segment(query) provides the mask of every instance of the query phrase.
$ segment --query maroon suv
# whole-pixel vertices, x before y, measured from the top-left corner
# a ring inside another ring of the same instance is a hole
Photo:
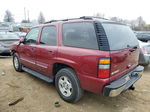
[[[81,98],[83,94],[83,90],[87,90],[96,93],[100,94],[101,93],[105,96],[111,96],[111,97],[119,95],[122,92],[128,89],[133,89],[133,85],[137,80],[141,78],[141,73],[144,67],[138,66],[139,48],[137,39],[131,29],[127,26],[123,24],[104,19],[88,17],[83,17],[76,19],[54,20],[33,28],[29,31],[25,38],[20,40],[20,43],[13,45],[12,49],[13,57],[13,64],[16,71],[23,71],[27,72],[48,82],[54,82],[57,90],[62,99],[68,102],[72,103],[77,101]]]

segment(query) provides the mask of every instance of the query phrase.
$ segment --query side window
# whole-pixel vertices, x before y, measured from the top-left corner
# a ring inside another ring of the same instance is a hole
[[[43,28],[41,37],[40,44],[45,45],[55,46],[56,44],[56,27],[54,26],[47,26]]]
[[[76,47],[80,48],[93,49],[98,49],[98,45],[95,31],[94,26],[92,22],[81,22],[79,23],[67,23],[63,24],[63,43],[65,46]]]
[[[34,28],[30,30],[28,34],[27,34],[25,39],[25,43],[34,44],[36,44],[36,41],[38,37],[39,29],[40,28]]]

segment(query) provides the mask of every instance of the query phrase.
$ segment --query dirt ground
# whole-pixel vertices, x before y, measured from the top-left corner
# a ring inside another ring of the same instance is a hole
[[[135,85],[136,88],[135,91],[127,91],[124,93],[114,98],[106,97],[101,96],[103,95],[94,94],[86,91],[84,96],[78,103],[74,104],[70,104],[63,101],[59,96],[53,84],[49,84],[24,72],[20,73],[16,72],[13,67],[12,64],[12,59],[10,58],[0,58],[0,112],[150,112],[150,67],[147,67],[144,72],[143,76]],[[20,98],[23,100],[14,105],[10,106],[9,105],[10,103],[15,101]],[[57,101],[59,101],[61,106],[56,108],[53,104]]]

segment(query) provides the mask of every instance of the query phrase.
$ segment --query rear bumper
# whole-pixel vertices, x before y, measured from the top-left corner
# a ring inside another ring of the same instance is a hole
[[[124,91],[130,88],[135,82],[141,78],[143,70],[144,70],[144,67],[140,66],[137,67],[133,70],[122,77],[114,81],[108,85],[105,86],[103,91],[103,95],[106,96],[108,96],[113,97],[118,95]]]

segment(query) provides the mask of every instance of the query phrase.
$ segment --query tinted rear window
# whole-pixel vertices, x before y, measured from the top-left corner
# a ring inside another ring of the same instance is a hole
[[[63,24],[63,43],[65,46],[76,47],[81,48],[94,49],[98,49],[98,47],[96,35],[94,27],[94,24],[90,22],[82,22],[78,23],[67,23]]]
[[[104,23],[102,24],[105,30],[108,40],[110,48],[110,50],[116,50],[125,49],[129,47],[133,47],[138,45],[138,42],[136,37],[132,30],[130,29],[131,28],[125,25],[115,24],[108,23]]]

